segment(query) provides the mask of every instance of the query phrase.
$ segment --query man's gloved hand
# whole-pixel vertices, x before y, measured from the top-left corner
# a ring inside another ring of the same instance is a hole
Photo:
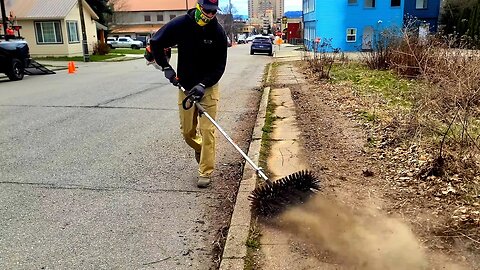
[[[144,57],[147,61],[147,62],[152,63],[156,60],[155,59],[153,53],[151,51],[150,45],[148,45],[145,50]]]
[[[179,83],[176,76],[176,72],[170,67],[167,67],[163,68],[163,69],[165,77],[166,78],[170,81],[173,85],[178,86]]]
[[[204,95],[205,93],[205,85],[204,85],[200,83],[193,87],[188,93],[188,95],[192,95],[193,99],[196,101],[200,101]]]

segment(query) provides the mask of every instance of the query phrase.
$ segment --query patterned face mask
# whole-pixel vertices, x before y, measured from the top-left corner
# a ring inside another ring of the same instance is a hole
[[[196,21],[198,25],[202,26],[202,27],[206,25],[214,18],[215,14],[211,15],[210,16],[204,13],[200,5],[198,4],[196,5],[195,16],[195,21]]]

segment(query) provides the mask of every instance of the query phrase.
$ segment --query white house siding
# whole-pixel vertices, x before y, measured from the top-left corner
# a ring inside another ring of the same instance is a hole
[[[33,56],[83,56],[83,51],[81,42],[82,38],[80,18],[78,6],[75,6],[64,19],[50,19],[18,20],[18,25],[23,26],[19,33],[25,38],[29,45],[30,49],[30,54]],[[38,44],[36,38],[35,27],[34,23],[39,21],[60,21],[63,43],[61,44]],[[84,13],[89,53],[93,54],[93,45],[97,42],[96,25],[90,13],[84,8]],[[66,22],[71,20],[78,22],[79,43],[69,44],[68,39],[68,34]]]
[[[28,20],[26,21],[18,21],[18,24],[22,26],[21,32],[21,36],[23,36],[28,43],[30,50],[30,54],[33,56],[63,56],[67,55],[67,46],[65,43],[61,44],[44,44],[40,45],[37,43],[34,23],[41,20]],[[66,30],[61,21],[62,33]],[[48,21],[54,21],[53,20]]]
[[[63,22],[62,29],[66,29],[63,33],[64,41],[68,48],[69,56],[83,56],[82,37],[80,15],[78,5],[72,9]],[[84,8],[84,16],[87,38],[88,49],[90,54],[94,53],[93,52],[93,47],[97,40],[97,36],[96,25],[89,12]],[[78,31],[80,43],[75,43],[69,44],[68,42],[67,21],[77,21],[78,27],[77,31]]]

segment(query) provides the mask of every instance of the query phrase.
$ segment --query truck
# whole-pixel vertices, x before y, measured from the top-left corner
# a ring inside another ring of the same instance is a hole
[[[126,48],[139,49],[143,47],[144,43],[142,41],[136,40],[131,39],[133,38],[127,37],[119,37],[118,39],[114,40],[108,40],[107,38],[107,43],[112,49],[119,48]]]
[[[11,40],[7,41],[3,40],[0,40],[0,73],[5,73],[10,80],[15,81],[22,80],[25,74],[25,69],[30,66],[32,60],[30,56],[29,46],[25,40]]]

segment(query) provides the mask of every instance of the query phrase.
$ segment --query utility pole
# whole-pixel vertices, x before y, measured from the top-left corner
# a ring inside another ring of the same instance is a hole
[[[79,11],[80,15],[81,24],[82,36],[83,54],[84,58],[84,62],[90,62],[90,58],[88,50],[87,38],[86,31],[84,15],[83,4],[83,0],[78,0]]]
[[[8,41],[7,30],[8,27],[6,13],[4,0],[0,0],[1,12],[2,17],[2,21],[4,36],[6,41]]]

